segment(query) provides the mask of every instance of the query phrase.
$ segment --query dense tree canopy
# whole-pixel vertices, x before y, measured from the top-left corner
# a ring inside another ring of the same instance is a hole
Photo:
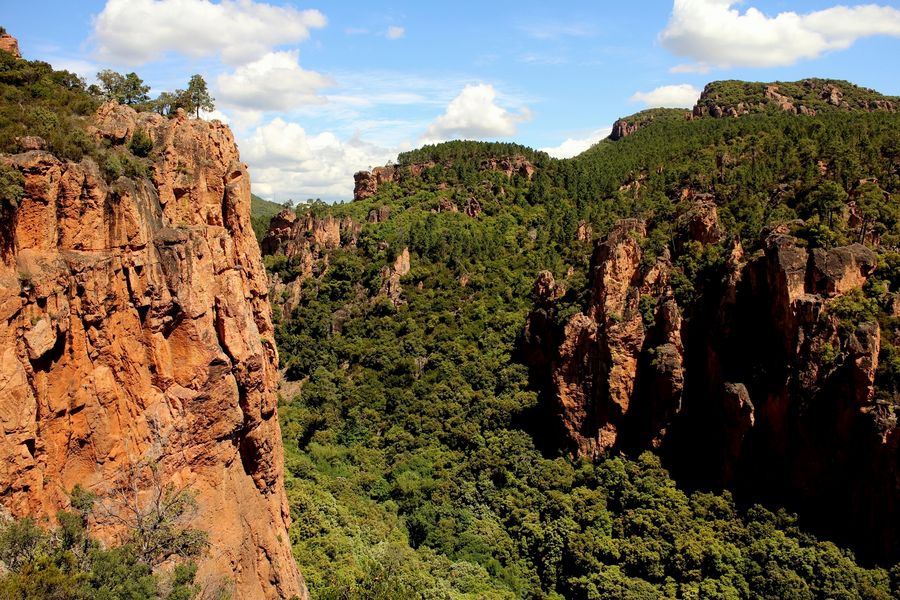
[[[281,405],[294,548],[314,595],[323,598],[652,598],[898,598],[900,569],[860,567],[851,552],[811,536],[778,507],[738,506],[728,493],[680,490],[652,454],[608,457],[594,464],[569,458],[522,362],[520,341],[537,271],[549,268],[567,287],[556,318],[560,323],[585,304],[591,243],[575,239],[580,224],[589,224],[597,238],[619,218],[637,216],[649,221],[647,256],[671,250],[675,219],[685,189],[714,193],[724,227],[753,253],[765,226],[786,222],[810,246],[830,246],[855,241],[860,233],[847,224],[848,203],[857,202],[879,237],[878,251],[886,264],[858,302],[848,298],[845,318],[867,310],[865,318],[891,319],[885,309],[900,280],[900,226],[890,209],[900,188],[899,116],[857,113],[802,118],[774,113],[730,119],[662,119],[617,142],[604,141],[574,160],[560,161],[513,145],[452,142],[402,154],[397,167],[431,162],[420,175],[381,185],[375,198],[315,210],[365,224],[355,243],[333,251],[313,271],[325,273],[304,283],[300,307],[279,326],[279,350],[289,378],[303,383],[299,393],[286,395]],[[727,253],[715,244],[701,254],[675,254],[673,276],[680,302],[689,313],[705,278],[715,278]],[[404,246],[410,250],[412,271],[402,279],[402,300],[397,306],[379,294],[382,270]],[[484,157],[523,155],[540,167],[532,179],[483,169]],[[896,397],[900,361],[891,342],[885,340],[878,385],[885,397]],[[286,257],[269,257],[269,265],[283,278],[295,277],[299,269]],[[473,197],[483,210],[475,218],[447,208],[464,206]],[[389,207],[389,219],[366,223],[370,210]]]
[[[99,72],[96,77],[100,83],[100,92],[106,100],[113,100],[122,104],[133,105],[140,105],[149,101],[149,94],[150,86],[146,85],[133,71],[124,76],[114,71],[108,69]]]

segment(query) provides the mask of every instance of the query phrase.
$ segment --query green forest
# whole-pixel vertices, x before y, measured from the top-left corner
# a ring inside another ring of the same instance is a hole
[[[560,325],[586,303],[591,243],[575,240],[579,224],[590,223],[596,240],[624,216],[648,220],[647,257],[672,250],[678,299],[689,315],[706,281],[720,276],[727,240],[736,235],[749,253],[758,249],[763,229],[783,223],[809,247],[829,247],[861,240],[842,217],[851,198],[868,222],[861,238],[879,251],[879,269],[861,297],[846,300],[848,315],[877,318],[893,326],[886,304],[900,282],[896,193],[900,190],[900,115],[885,113],[830,113],[807,117],[768,112],[734,119],[662,119],[617,142],[603,141],[576,158],[562,161],[517,145],[452,142],[401,154],[396,169],[427,163],[422,175],[379,186],[376,197],[315,210],[364,224],[356,242],[330,252],[324,274],[304,281],[301,305],[279,324],[278,348],[289,379],[303,383],[299,393],[286,395],[280,404],[295,553],[314,596],[328,598],[900,598],[900,566],[859,564],[850,550],[808,534],[796,517],[774,506],[738,506],[728,491],[680,490],[654,454],[607,456],[595,463],[570,457],[521,357],[521,339],[537,272],[549,269],[568,289],[556,317]],[[728,239],[697,252],[675,249],[673,228],[685,189],[714,194]],[[382,269],[405,247],[411,254],[411,272],[402,278],[403,296],[397,305],[379,293]],[[485,157],[523,155],[537,167],[533,179],[480,169]],[[879,374],[879,395],[892,400],[899,380],[895,347],[886,339]],[[292,278],[290,259],[266,257],[282,278]],[[474,218],[447,206],[463,206],[473,197],[484,210]],[[367,213],[384,206],[391,208],[386,222],[366,223]]]

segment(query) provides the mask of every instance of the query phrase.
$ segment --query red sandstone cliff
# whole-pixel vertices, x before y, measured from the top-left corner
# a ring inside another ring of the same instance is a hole
[[[580,454],[594,457],[622,443],[621,436],[643,435],[657,441],[664,432],[667,418],[679,410],[683,381],[683,348],[681,338],[681,312],[673,298],[669,282],[670,266],[667,257],[662,257],[651,266],[643,266],[640,240],[647,234],[643,221],[631,219],[620,222],[603,242],[597,245],[591,262],[594,275],[588,310],[572,317],[565,326],[561,342],[552,361],[552,384],[565,428]],[[548,274],[543,274],[538,280],[547,280]],[[535,323],[530,320],[529,329],[533,330]],[[652,402],[653,408],[644,405]]]
[[[592,456],[611,450],[636,453],[653,446],[661,451],[675,474],[691,485],[730,487],[748,501],[767,501],[799,511],[809,524],[856,546],[863,555],[888,557],[900,555],[896,500],[900,495],[900,433],[892,407],[875,398],[875,380],[882,334],[878,322],[856,322],[839,317],[842,297],[863,287],[876,266],[876,255],[860,243],[826,250],[805,248],[782,227],[767,233],[760,252],[746,258],[740,244],[732,241],[721,279],[708,282],[688,315],[671,295],[669,256],[647,262],[641,250],[646,233],[642,221],[625,220],[596,245],[591,262],[592,284],[587,310],[571,317],[560,332],[552,326],[556,285],[548,273],[538,276],[537,301],[526,327],[526,357],[542,376],[570,443],[578,454]],[[680,252],[723,240],[712,198],[697,197],[677,220],[674,250]]]
[[[21,54],[19,48],[17,39],[9,34],[4,33],[0,35],[0,51],[4,51],[10,53],[16,58],[21,58]]]
[[[266,276],[250,223],[250,179],[226,125],[186,119],[183,114],[171,120],[108,103],[99,109],[94,134],[120,144],[140,128],[154,141],[152,178],[106,183],[93,161],[63,162],[40,150],[0,158],[25,175],[25,195],[0,232],[0,401],[0,502],[15,515],[51,518],[67,501],[66,492],[77,483],[102,495],[109,494],[127,465],[148,460],[158,465],[163,481],[191,487],[200,507],[194,525],[210,532],[210,551],[200,564],[199,581],[226,576],[234,581],[236,598],[306,598],[305,586],[292,557],[287,534],[288,512],[282,477],[282,446],[276,410],[277,354],[273,340]]]

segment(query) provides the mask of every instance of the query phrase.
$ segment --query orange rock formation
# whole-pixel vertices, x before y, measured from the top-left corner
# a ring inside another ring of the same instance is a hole
[[[191,487],[200,506],[194,525],[210,532],[211,550],[200,563],[199,580],[231,577],[237,598],[306,598],[306,589],[292,556],[287,534],[289,514],[283,487],[281,437],[276,411],[277,358],[267,296],[267,279],[250,223],[250,180],[228,128],[220,123],[186,119],[183,112],[172,120],[109,103],[99,109],[93,134],[118,142],[127,141],[137,128],[146,131],[154,142],[152,179],[105,182],[93,160],[66,163],[39,149],[0,159],[25,175],[25,195],[0,231],[0,473],[0,502],[15,515],[50,518],[67,503],[66,491],[79,484],[104,496],[129,464],[153,460],[164,481]]]
[[[17,58],[21,58],[21,54],[19,48],[17,39],[9,34],[0,34],[0,51],[5,51]]]
[[[642,253],[647,234],[643,222],[633,219],[621,221],[595,248],[591,261],[591,290],[585,311],[571,316],[563,327],[556,327],[558,287],[549,273],[540,273],[535,289],[535,306],[526,324],[524,354],[555,404],[565,437],[576,454],[593,457],[612,450],[635,454],[652,447],[660,450],[669,468],[689,485],[730,487],[746,501],[772,500],[800,513],[811,524],[854,546],[862,555],[889,557],[900,554],[900,536],[895,499],[900,480],[900,432],[890,406],[876,397],[875,382],[883,333],[878,322],[839,316],[842,296],[861,289],[877,267],[876,255],[864,245],[807,249],[782,224],[763,234],[761,250],[746,257],[738,240],[732,240],[725,264],[713,279],[694,281],[697,299],[686,315],[673,296],[674,271],[667,250],[652,262]],[[723,235],[712,196],[696,195],[675,220],[675,253],[694,252],[704,245],[722,243]],[[834,514],[847,515],[835,524]]]

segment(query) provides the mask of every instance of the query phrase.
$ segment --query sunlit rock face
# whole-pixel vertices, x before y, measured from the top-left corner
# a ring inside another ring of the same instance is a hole
[[[109,103],[98,109],[92,134],[123,144],[140,128],[154,140],[150,178],[105,181],[94,161],[64,162],[39,149],[0,159],[23,173],[26,193],[0,230],[0,415],[0,501],[13,515],[54,518],[56,511],[67,506],[66,491],[79,484],[99,494],[109,494],[128,465],[149,461],[157,465],[163,482],[189,486],[200,506],[193,525],[208,531],[211,544],[197,575],[201,582],[230,577],[239,598],[306,598],[306,588],[292,557],[287,534],[288,512],[282,477],[282,445],[276,410],[277,356],[267,294],[267,280],[250,222],[250,179],[228,128],[220,123],[186,119],[183,113],[170,119]],[[114,537],[117,532],[100,530],[101,536]]]

